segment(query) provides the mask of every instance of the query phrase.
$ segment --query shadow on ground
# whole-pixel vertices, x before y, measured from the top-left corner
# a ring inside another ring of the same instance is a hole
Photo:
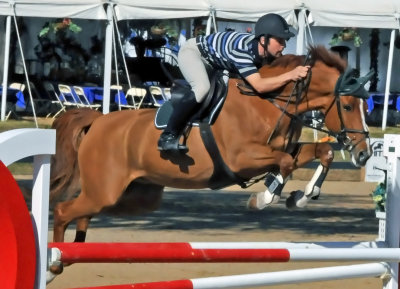
[[[151,231],[164,230],[222,229],[241,231],[254,230],[289,230],[301,233],[322,235],[329,234],[376,234],[378,227],[378,223],[370,206],[368,198],[364,196],[350,196],[338,195],[321,197],[320,200],[314,201],[306,208],[293,211],[289,211],[285,206],[285,199],[278,204],[260,211],[250,211],[246,209],[246,201],[250,194],[227,191],[218,191],[200,190],[198,191],[169,191],[165,192],[161,207],[153,212],[138,216],[132,216],[127,209],[126,205],[114,208],[112,212],[103,213],[93,218],[90,225],[91,228],[122,228],[126,230],[147,230]],[[350,208],[343,206],[343,199],[349,204],[357,204],[357,208]]]

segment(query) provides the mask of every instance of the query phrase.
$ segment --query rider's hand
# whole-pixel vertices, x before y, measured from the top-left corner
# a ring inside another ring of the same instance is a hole
[[[291,78],[292,81],[296,81],[301,79],[307,76],[308,71],[310,68],[310,66],[298,66],[290,72]]]

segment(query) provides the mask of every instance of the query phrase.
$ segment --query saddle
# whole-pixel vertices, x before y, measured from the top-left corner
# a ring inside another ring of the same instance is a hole
[[[214,172],[208,184],[211,189],[219,189],[236,183],[242,187],[246,187],[245,181],[233,173],[225,163],[221,155],[210,127],[216,120],[222,108],[226,98],[228,89],[227,84],[228,77],[223,71],[217,70],[212,74],[210,84],[210,89],[199,110],[189,120],[187,127],[199,126],[200,132],[204,144],[214,164]],[[174,105],[174,101],[178,101],[184,96],[187,91],[191,89],[189,84],[185,81],[179,80],[175,80],[171,92],[171,100],[166,101],[157,111],[155,119],[155,124],[156,128],[161,129],[165,128],[172,113]],[[188,133],[184,134],[186,140]]]
[[[218,70],[212,74],[210,84],[210,89],[205,99],[202,103],[199,109],[188,121],[188,126],[199,126],[199,123],[205,123],[212,125],[218,117],[226,98],[227,94],[227,76],[220,70]],[[161,129],[165,128],[172,113],[174,105],[174,102],[178,101],[184,96],[187,91],[191,89],[189,84],[185,80],[179,79],[181,80],[174,80],[174,84],[171,89],[171,99],[165,102],[157,111],[155,119],[155,124],[156,128]]]

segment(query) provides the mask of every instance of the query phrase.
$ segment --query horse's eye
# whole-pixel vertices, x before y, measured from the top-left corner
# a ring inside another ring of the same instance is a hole
[[[352,106],[350,105],[343,105],[343,109],[346,111],[351,111],[352,110]]]

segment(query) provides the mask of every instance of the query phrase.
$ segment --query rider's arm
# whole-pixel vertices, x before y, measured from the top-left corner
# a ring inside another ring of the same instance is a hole
[[[309,67],[310,66],[299,66],[294,69],[285,73],[281,74],[277,76],[269,77],[261,77],[260,73],[256,72],[246,77],[247,82],[259,93],[264,93],[273,91],[292,81],[300,80],[302,78],[306,77]]]

